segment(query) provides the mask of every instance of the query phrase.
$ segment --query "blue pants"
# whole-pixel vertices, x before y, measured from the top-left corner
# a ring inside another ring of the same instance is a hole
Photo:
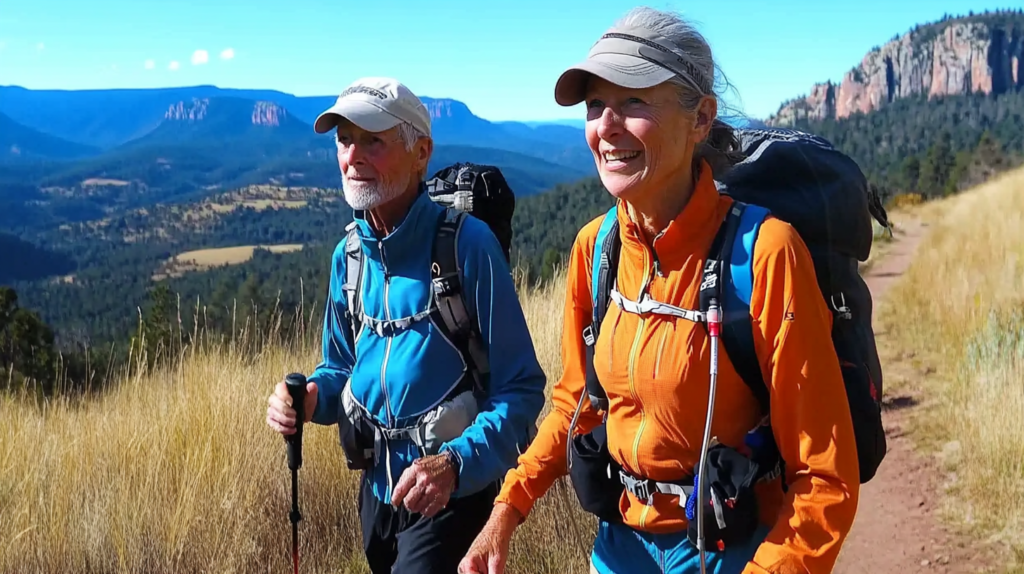
[[[592,571],[601,574],[700,574],[700,557],[696,546],[688,540],[685,531],[669,534],[651,534],[637,531],[627,526],[600,521],[591,557]],[[724,552],[712,551],[706,548],[705,556],[708,573],[721,574],[739,574],[753,557],[770,528],[762,524],[746,545],[735,545]]]

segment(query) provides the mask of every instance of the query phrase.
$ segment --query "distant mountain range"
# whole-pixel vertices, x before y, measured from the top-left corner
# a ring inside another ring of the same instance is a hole
[[[153,192],[153,199],[182,193],[188,187],[222,188],[253,183],[299,184],[337,187],[340,183],[332,138],[315,134],[311,125],[316,116],[335,102],[335,96],[297,96],[273,90],[239,90],[205,86],[159,89],[92,90],[32,90],[15,86],[0,87],[0,182],[71,187],[93,178],[135,182]],[[423,97],[432,117],[435,153],[431,171],[460,160],[494,164],[503,170],[517,194],[527,195],[597,173],[581,127],[559,123],[490,122],[473,114],[465,104],[456,100]]]

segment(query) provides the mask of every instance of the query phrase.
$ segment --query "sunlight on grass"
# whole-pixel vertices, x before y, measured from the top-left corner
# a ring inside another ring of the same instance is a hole
[[[175,350],[178,359],[170,366],[147,373],[144,357],[137,357],[119,385],[105,394],[79,400],[61,399],[39,406],[26,396],[0,398],[0,572],[282,572],[291,570],[290,480],[284,441],[264,424],[266,398],[276,382],[292,371],[310,372],[319,359],[319,322],[309,319],[297,341],[278,340],[273,333],[256,335],[243,329],[234,340],[225,343],[202,340]],[[335,427],[308,426],[306,432],[304,465],[299,474],[301,566],[302,572],[365,573],[356,503],[357,473],[346,470]],[[515,538],[509,573],[585,573],[594,520],[580,511],[571,490],[559,482]],[[520,287],[543,367],[553,383],[560,372],[560,335],[564,279],[539,289]]]
[[[939,406],[923,414],[922,424],[931,440],[946,441],[945,459],[955,478],[951,487],[948,514],[951,519],[1009,545],[1018,553],[1024,552],[1024,404],[1024,192],[1024,169],[1003,175],[969,192],[928,206],[930,229],[905,277],[893,286],[881,316],[902,350],[935,357],[937,375],[923,380],[924,391],[937,400]]]

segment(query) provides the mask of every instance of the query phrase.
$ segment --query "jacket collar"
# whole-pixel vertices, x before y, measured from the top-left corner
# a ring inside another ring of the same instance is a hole
[[[700,163],[700,173],[690,198],[682,210],[666,227],[659,235],[653,238],[645,238],[645,234],[638,222],[634,220],[627,205],[619,201],[617,212],[623,247],[639,257],[641,249],[647,251],[653,250],[662,272],[680,268],[688,257],[695,254],[704,255],[701,249],[707,249],[716,234],[721,222],[719,217],[721,196],[715,184],[711,168],[705,160]]]
[[[382,238],[378,238],[367,218],[366,210],[354,210],[353,219],[364,248],[372,257],[380,257],[380,249],[385,249],[389,264],[404,258],[410,253],[420,253],[425,245],[431,245],[440,214],[444,208],[433,201],[426,192],[425,183],[421,182],[416,197],[405,214],[392,232]]]

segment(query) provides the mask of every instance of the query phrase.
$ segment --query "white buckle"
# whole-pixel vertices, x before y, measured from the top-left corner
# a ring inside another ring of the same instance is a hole
[[[705,313],[695,310],[685,309],[653,300],[648,293],[644,293],[643,297],[639,303],[626,298],[616,289],[612,289],[611,294],[612,299],[623,311],[637,315],[652,314],[674,316],[697,323],[703,323],[706,319]]]

